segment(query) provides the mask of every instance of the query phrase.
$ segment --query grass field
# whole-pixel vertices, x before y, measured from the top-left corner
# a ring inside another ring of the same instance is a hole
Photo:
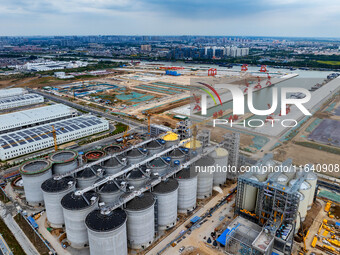
[[[317,62],[321,64],[333,65],[336,66],[336,65],[340,66],[340,61],[324,61],[318,60]]]
[[[20,245],[17,241],[12,233],[2,219],[0,217],[0,232],[8,245],[15,255],[24,255],[26,254],[23,250]]]

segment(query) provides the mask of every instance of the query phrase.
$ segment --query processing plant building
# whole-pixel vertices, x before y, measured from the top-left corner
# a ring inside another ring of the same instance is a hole
[[[5,98],[15,96],[22,95],[28,92],[26,91],[28,90],[26,90],[22,88],[13,88],[9,89],[1,89],[0,92],[0,98]]]
[[[62,104],[54,104],[56,105],[51,105],[32,109],[0,115],[0,134],[5,133],[12,132],[16,130],[29,127],[48,123],[53,122],[67,118],[71,117],[75,117],[77,115],[77,111],[69,107]]]
[[[109,129],[109,121],[90,115],[81,116],[58,121],[43,125],[0,135],[0,160],[6,160],[30,153],[54,146],[54,141],[52,132],[52,124],[56,131],[57,143],[60,144],[81,138],[105,131]]]
[[[0,99],[0,110],[3,110],[15,108],[24,106],[37,104],[45,102],[44,101],[44,97],[37,94],[36,94],[31,93],[27,94],[12,96],[1,98]]]

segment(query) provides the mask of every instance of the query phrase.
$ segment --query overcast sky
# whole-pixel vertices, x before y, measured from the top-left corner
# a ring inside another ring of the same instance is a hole
[[[340,0],[212,0],[52,0],[0,0],[0,35],[242,35],[273,36],[289,36],[330,37],[340,37]]]

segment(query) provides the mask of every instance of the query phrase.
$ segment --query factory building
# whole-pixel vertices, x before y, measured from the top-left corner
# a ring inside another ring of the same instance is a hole
[[[273,254],[270,252],[275,252],[278,254],[291,254],[293,243],[293,237],[298,231],[307,214],[308,209],[312,204],[315,197],[317,176],[313,172],[303,169],[295,174],[292,170],[292,160],[288,159],[282,163],[274,161],[272,154],[268,154],[256,163],[252,172],[248,172],[238,177],[237,192],[237,196],[235,206],[235,214],[255,223],[262,228],[251,244],[246,239],[244,234],[242,238],[236,238],[237,231],[233,231],[230,229],[225,246],[228,253],[237,254],[242,254],[243,250],[249,250],[251,254]],[[274,171],[274,169],[280,169],[280,171]],[[267,245],[263,245],[265,239]]]
[[[1,89],[0,92],[0,98],[5,98],[15,96],[22,95],[28,92],[26,91],[28,90],[26,90],[22,88],[12,88],[8,89]]]
[[[53,125],[56,131],[57,139],[57,143],[60,144],[98,133],[105,131],[109,129],[109,121],[90,115],[84,115],[78,117],[67,119],[35,127],[8,133],[0,135],[0,160],[6,160],[30,153],[47,148],[52,147],[54,143],[51,124]]]
[[[34,126],[48,123],[60,120],[67,118],[74,117],[77,115],[77,111],[74,109],[69,107],[62,104],[54,104],[56,105],[51,105],[32,109],[15,112],[6,114],[0,115],[0,134],[10,132],[17,130]]]
[[[0,110],[3,110],[15,108],[23,106],[32,105],[42,103],[44,102],[44,97],[37,94],[33,94],[32,93],[28,94],[18,95],[15,96],[0,98]]]

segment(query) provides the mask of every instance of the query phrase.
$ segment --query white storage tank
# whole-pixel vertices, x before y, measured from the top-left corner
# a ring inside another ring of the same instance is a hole
[[[200,199],[204,199],[209,197],[212,195],[213,183],[213,174],[211,171],[209,167],[214,165],[215,161],[210,157],[209,156],[205,156],[198,160],[192,165],[193,171],[197,171],[197,198]]]
[[[173,132],[170,131],[168,132],[162,136],[160,137],[165,141],[165,145],[167,149],[168,148],[179,143],[179,135]]]
[[[257,197],[258,189],[255,187],[248,184],[245,184],[244,187],[242,205],[242,209],[245,209],[251,212],[255,210],[257,201]],[[255,176],[251,176],[249,179],[251,180],[258,181],[258,180]]]
[[[303,181],[299,188],[299,192],[303,194],[306,200],[307,202],[308,200],[307,204],[309,202],[310,196],[312,192],[311,190],[311,186],[308,182],[304,181],[304,183]],[[296,183],[298,179],[294,179],[289,182],[289,186],[291,187]],[[310,209],[309,205],[308,207],[308,211]]]
[[[157,199],[156,201],[157,205],[158,213],[157,212],[158,218],[158,230],[164,230],[169,229],[176,225],[177,215],[178,189],[179,185],[176,179],[168,179],[165,181],[163,181],[154,187],[153,192]]]
[[[50,161],[43,159],[37,159],[35,160],[31,160],[24,163],[20,167],[19,171],[22,177],[24,189],[25,194],[27,203],[33,206],[38,206],[42,205],[44,200],[43,195],[41,188],[41,184],[46,180],[52,177],[52,168],[51,170],[52,165]]]
[[[278,175],[278,176],[276,180],[276,183],[280,184],[284,186],[287,186],[289,181],[289,179],[285,174],[282,174]]]
[[[96,209],[88,214],[85,220],[86,228],[87,226],[88,233],[90,252],[91,255],[128,255],[127,246],[127,236],[126,227],[127,215],[125,211],[119,208],[112,211],[101,211],[100,209]]]
[[[313,204],[315,194],[317,183],[317,176],[314,172],[310,171],[307,171],[305,175],[305,181],[309,183],[311,186],[311,192],[308,203],[308,208],[311,208]],[[298,172],[297,175],[299,177],[301,176],[303,172]]]
[[[98,165],[94,165],[76,173],[77,187],[77,188],[82,189],[88,187],[92,185],[100,178],[104,175],[104,171],[102,166]]]
[[[77,159],[79,154],[75,151],[71,150],[62,150],[54,153],[49,156],[49,158],[53,164],[52,167],[53,174],[63,174],[71,171],[77,168],[78,167],[78,163]]]
[[[185,168],[176,174],[176,180],[177,180],[179,184],[178,193],[178,212],[181,213],[188,213],[196,208],[197,194],[197,173],[191,169],[189,168]]]
[[[126,157],[130,165],[131,164],[135,164],[141,162],[147,155],[147,150],[145,149],[137,148],[133,148],[126,153]]]
[[[120,196],[121,196],[122,192],[113,180],[110,180],[98,187],[98,192],[100,196],[100,202],[104,202],[107,205],[111,205],[118,201]]]
[[[74,178],[70,176],[63,177],[65,178],[54,177],[48,179],[42,183],[41,188],[43,192],[44,201],[46,210],[47,219],[51,226],[55,228],[59,228],[63,227],[65,222],[64,219],[63,210],[61,204],[61,199],[68,193],[75,190],[75,186],[76,182]]]
[[[304,195],[300,192],[298,192],[299,198],[300,196],[300,201],[298,209],[298,213],[299,212],[301,216],[301,220],[304,221],[307,214],[308,208],[308,201],[305,196],[306,195]],[[297,216],[299,217],[299,213]]]
[[[160,176],[162,176],[166,174],[170,166],[170,158],[164,158],[158,157],[147,163],[147,167],[151,170],[152,173],[156,173]]]
[[[126,161],[119,157],[113,157],[111,158],[106,160],[102,163],[102,167],[104,168],[106,174],[108,175],[112,175],[117,173],[121,171],[126,165]]]
[[[128,246],[133,249],[144,249],[151,245],[154,240],[155,234],[155,213],[154,209],[155,201],[154,196],[149,192],[145,192],[130,201],[126,204],[125,209],[128,217],[127,224],[127,232]]]
[[[215,167],[215,171],[213,174],[213,185],[223,185],[226,181],[227,177],[227,173],[228,174],[226,170],[228,165],[228,160],[229,154],[227,150],[223,148],[217,148],[209,155],[214,159],[215,163],[214,165]]]
[[[87,229],[85,225],[85,219],[88,214],[92,211],[98,207],[98,203],[99,197],[94,191],[90,191],[83,194],[79,194],[76,192],[71,192],[67,194],[62,198],[61,203],[63,210],[67,238],[72,248],[82,248],[88,246],[88,236]]]
[[[139,169],[134,169],[128,173],[126,177],[126,181],[132,186],[134,186],[135,189],[138,189],[146,185],[146,183],[148,179],[148,177],[144,175],[144,173]]]
[[[158,140],[152,140],[151,142],[147,143],[145,147],[148,151],[150,156],[160,152],[164,150],[165,146],[165,141],[161,139],[156,139]]]

